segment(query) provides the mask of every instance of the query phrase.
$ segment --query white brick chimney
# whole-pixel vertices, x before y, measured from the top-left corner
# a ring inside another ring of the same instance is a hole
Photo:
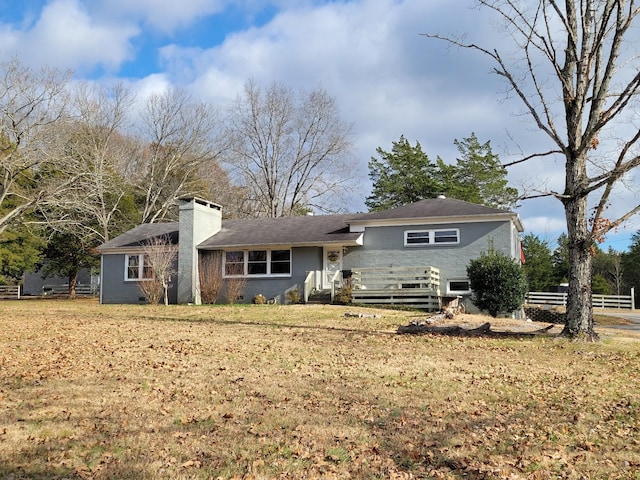
[[[180,200],[179,211],[179,227],[178,278],[178,303],[201,303],[199,284],[198,259],[197,245],[221,230],[222,214],[222,207],[214,203],[196,198],[186,198]]]

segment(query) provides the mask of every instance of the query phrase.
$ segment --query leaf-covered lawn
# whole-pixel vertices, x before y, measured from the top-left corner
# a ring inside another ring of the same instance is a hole
[[[525,478],[640,478],[640,341],[602,329],[600,344],[572,343],[558,338],[500,339],[397,335],[396,328],[420,317],[416,313],[366,310],[344,307],[269,306],[201,307],[102,306],[92,301],[16,301],[0,303],[0,478],[117,478],[121,479],[242,478],[416,478],[514,479]],[[344,312],[380,313],[382,318],[345,318]],[[487,319],[468,315],[455,320],[470,324],[481,324]]]

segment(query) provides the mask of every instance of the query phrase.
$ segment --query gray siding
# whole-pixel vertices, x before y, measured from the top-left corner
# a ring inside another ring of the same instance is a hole
[[[146,302],[140,290],[137,282],[125,281],[125,254],[102,254],[101,287],[101,303],[108,304],[144,304]],[[173,281],[169,291],[169,302],[174,304],[177,303],[177,292],[176,281]]]
[[[292,249],[292,273],[291,277],[273,277],[247,278],[247,282],[244,290],[243,297],[239,302],[242,303],[251,303],[253,298],[258,294],[262,294],[268,299],[276,297],[280,303],[285,303],[284,292],[292,287],[298,285],[302,294],[307,271],[318,270],[322,268],[323,252],[322,248],[314,247],[308,247],[292,248]],[[225,301],[221,297],[220,301]]]
[[[479,223],[441,224],[382,227],[367,227],[364,236],[364,245],[360,247],[350,247],[344,258],[344,269],[375,267],[411,266],[423,265],[435,267],[440,270],[441,290],[445,292],[448,279],[466,279],[466,268],[470,260],[477,258],[491,247],[508,255],[513,255],[513,237],[511,222],[483,222]],[[411,230],[460,229],[460,243],[455,245],[404,246],[404,231]]]

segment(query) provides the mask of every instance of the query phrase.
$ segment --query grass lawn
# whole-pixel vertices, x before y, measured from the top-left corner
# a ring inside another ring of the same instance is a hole
[[[396,335],[397,326],[425,317],[415,313],[342,307],[280,306],[102,306],[93,301],[25,300],[0,302],[0,479],[200,479],[215,478],[296,479],[323,478],[385,479],[426,478],[465,479],[640,479],[640,338],[600,327],[601,344],[572,343],[560,338],[484,338]],[[488,319],[464,314],[456,322],[473,326]],[[379,313],[381,318],[345,318],[344,312]],[[516,328],[541,326],[504,320]]]

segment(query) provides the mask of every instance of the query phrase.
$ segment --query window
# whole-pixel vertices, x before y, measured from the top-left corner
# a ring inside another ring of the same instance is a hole
[[[464,279],[456,280],[449,280],[447,284],[447,293],[452,294],[466,294],[471,293],[470,283],[469,280]]]
[[[263,275],[267,274],[267,251],[248,251],[248,260],[247,271],[248,275]]]
[[[414,244],[430,244],[430,231],[418,231],[416,232],[405,232],[405,245]]]
[[[434,233],[434,243],[458,243],[458,230],[437,230],[432,233]]]
[[[244,275],[245,271],[244,266],[244,251],[227,251],[225,255],[225,275],[229,276],[240,275]]]
[[[291,250],[250,250],[248,251],[229,251],[225,252],[225,276],[281,276],[290,275],[291,271]]]
[[[405,231],[405,246],[445,245],[458,244],[459,242],[459,229],[442,229],[440,230],[431,230],[409,231]]]
[[[291,250],[275,250],[271,252],[271,274],[291,274]]]
[[[125,274],[125,280],[130,281],[135,281],[149,279],[153,277],[153,271],[151,266],[148,261],[148,257],[143,254],[137,254],[135,255],[126,255],[125,258],[126,269]]]

